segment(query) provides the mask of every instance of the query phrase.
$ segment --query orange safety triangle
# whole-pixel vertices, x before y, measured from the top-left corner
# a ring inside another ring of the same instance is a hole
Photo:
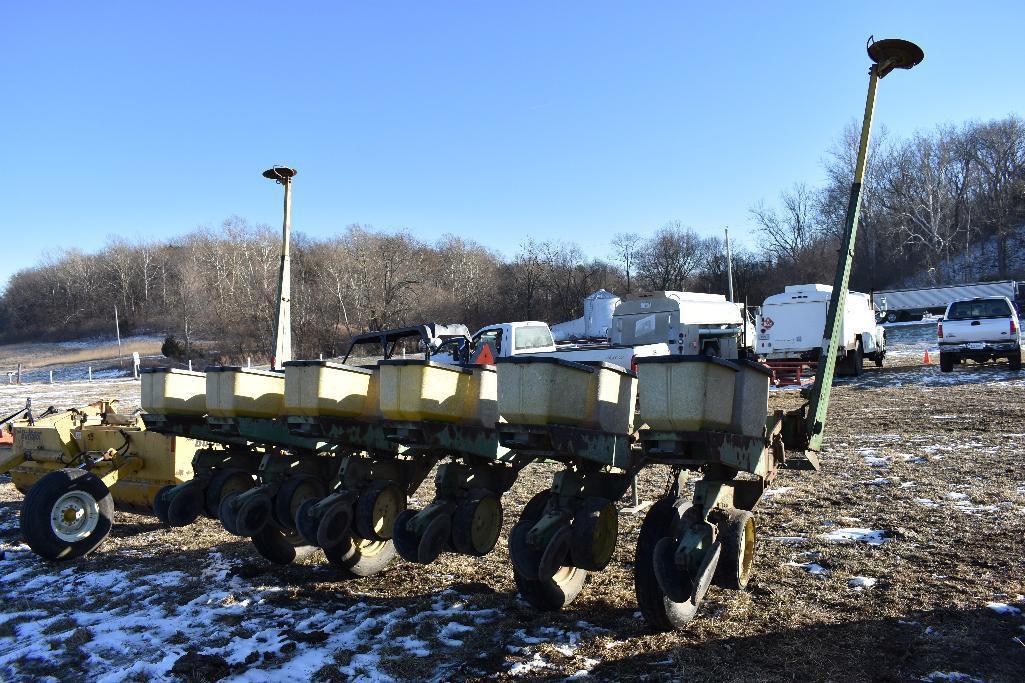
[[[491,350],[490,344],[484,343],[480,352],[475,362],[482,365],[493,365],[495,362],[494,356]]]

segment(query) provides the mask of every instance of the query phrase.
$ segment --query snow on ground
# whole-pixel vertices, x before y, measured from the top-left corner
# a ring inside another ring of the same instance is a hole
[[[892,540],[887,531],[855,527],[837,529],[820,535],[820,538],[828,542],[845,543],[860,542],[875,546],[882,545]]]
[[[337,663],[337,673],[352,680],[395,680],[394,670],[382,665],[411,657],[434,661],[435,681],[450,678],[459,662],[447,655],[463,645],[467,635],[486,628],[500,616],[497,610],[475,607],[473,599],[450,588],[441,588],[417,609],[351,597],[348,601],[326,600],[324,609],[304,609],[300,614],[290,607],[282,588],[239,577],[236,564],[213,550],[191,572],[139,570],[91,570],[87,563],[56,570],[23,548],[8,548],[7,558],[0,562],[0,601],[9,606],[0,619],[0,679],[21,678],[26,660],[50,670],[76,659],[88,666],[90,681],[118,681],[127,679],[170,680],[173,665],[188,653],[221,659],[234,671],[224,681],[308,680],[329,662]],[[506,640],[506,647],[526,657],[508,671],[513,675],[527,674],[549,666],[538,647],[544,646],[571,657],[583,633],[602,630],[580,621],[578,632],[542,626],[523,627]],[[588,659],[584,666],[591,669],[598,661]],[[340,663],[338,653],[347,654]]]

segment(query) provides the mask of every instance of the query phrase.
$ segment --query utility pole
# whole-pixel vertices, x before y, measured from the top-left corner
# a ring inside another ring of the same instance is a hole
[[[728,295],[728,299],[730,302],[734,302],[733,280],[731,247],[729,238],[728,227],[724,228],[725,236],[725,242],[727,262]]]
[[[114,307],[115,319],[115,323],[117,342],[118,346],[119,366],[123,368],[122,351],[121,339],[120,335],[119,324],[118,309],[116,304]]]
[[[291,195],[292,179],[297,173],[296,169],[280,166],[275,166],[263,172],[263,176],[284,185],[283,228],[283,238],[279,273],[278,292],[275,321],[274,346],[271,366],[272,370],[281,370],[283,363],[292,359],[290,315],[290,261]]]

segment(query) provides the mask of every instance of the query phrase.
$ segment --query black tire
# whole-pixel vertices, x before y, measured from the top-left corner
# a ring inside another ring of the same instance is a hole
[[[255,491],[240,495],[236,505],[234,527],[239,535],[252,537],[257,535],[268,526],[274,525],[273,516],[273,499],[264,491]]]
[[[864,354],[860,340],[859,340],[852,354],[851,361],[852,366],[851,371],[853,376],[858,377],[862,375],[864,370]]]
[[[309,500],[318,500],[326,495],[326,488],[322,481],[311,475],[297,475],[288,478],[280,485],[274,497],[273,508],[273,514],[274,520],[280,527],[294,529],[296,514],[301,504]]]
[[[500,498],[490,491],[483,489],[473,489],[459,504],[452,518],[451,538],[453,547],[459,553],[471,556],[482,557],[489,553],[495,546],[500,535],[503,521],[503,510]]]
[[[514,561],[514,579],[521,597],[536,609],[544,611],[554,611],[564,608],[576,598],[586,581],[587,571],[573,566],[560,567],[550,579],[546,580],[524,576],[517,568]],[[544,491],[535,495],[522,510],[518,523],[514,526],[509,538],[510,556],[514,551],[514,545],[528,547],[525,542],[526,532],[543,516],[551,491]],[[538,554],[537,560],[539,564],[542,553],[530,547],[530,552]]]
[[[885,321],[892,323],[897,322],[899,318],[897,311],[888,311],[885,316]]]
[[[655,631],[662,632],[683,628],[697,615],[698,607],[692,601],[674,602],[667,597],[661,587],[656,576],[654,564],[655,548],[659,541],[672,535],[673,526],[677,519],[676,500],[669,498],[662,498],[650,508],[642,524],[637,542],[634,571],[635,592],[639,608],[646,621]]]
[[[204,490],[202,484],[197,481],[190,481],[179,487],[170,498],[166,513],[168,525],[174,527],[183,527],[193,523],[202,513],[204,509]]]
[[[941,372],[951,372],[953,368],[954,360],[953,355],[948,353],[944,353],[940,352],[940,368]]]
[[[293,529],[283,529],[270,522],[250,538],[261,556],[273,563],[279,565],[287,565],[310,556],[317,549],[309,544]]]
[[[747,510],[735,510],[728,512],[727,519],[719,524],[719,530],[722,548],[720,558],[713,579],[714,585],[727,589],[738,590],[745,590],[753,573],[753,566],[756,538],[756,530],[753,514]]]
[[[205,492],[205,511],[210,518],[217,519],[221,502],[223,498],[231,493],[240,492],[253,488],[256,484],[251,474],[243,470],[234,468],[229,468],[216,471],[210,479]]]
[[[408,508],[397,516],[393,529],[393,543],[398,554],[404,559],[410,562],[418,563],[418,550],[420,539],[418,535],[407,529],[407,523],[420,511]]]
[[[376,541],[390,540],[396,517],[406,508],[407,498],[404,491],[395,483],[390,481],[377,481],[359,495],[355,506],[353,523],[356,534],[361,538]]]
[[[100,478],[86,471],[77,469],[63,469],[45,474],[26,494],[20,517],[20,528],[25,541],[36,554],[50,561],[65,561],[81,557],[95,550],[109,534],[113,523],[114,505],[112,496]],[[73,521],[68,517],[71,513],[77,516]],[[53,522],[60,515],[61,520]]]
[[[368,541],[352,535],[349,543],[343,543],[331,548],[323,549],[329,562],[335,567],[339,569],[345,578],[359,578],[372,576],[383,571],[396,555],[395,545],[391,540],[385,541]]]
[[[234,501],[240,496],[242,492],[236,491],[224,496],[221,500],[218,511],[218,518],[225,530],[234,535],[241,536],[235,525],[237,506]]]
[[[1009,366],[1011,371],[1017,372],[1021,370],[1022,356],[1020,348],[1019,350],[1009,356],[1008,357]]]
[[[885,353],[882,351],[877,351],[873,357],[873,361],[876,367],[880,368],[884,367],[884,363]]]
[[[168,484],[159,489],[154,497],[153,510],[154,514],[161,523],[169,526],[167,513],[170,502],[168,498],[168,493],[177,486],[175,484]]]
[[[606,567],[614,554],[618,533],[618,512],[614,504],[607,499],[598,497],[587,497],[576,512],[572,525],[571,558],[575,566],[591,571],[600,571]]]

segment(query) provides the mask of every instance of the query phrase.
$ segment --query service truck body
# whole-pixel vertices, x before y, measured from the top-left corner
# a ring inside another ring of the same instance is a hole
[[[758,335],[757,354],[768,360],[817,360],[821,354],[825,324],[832,286],[820,284],[788,285],[782,293],[766,298],[757,321]],[[841,323],[838,358],[842,359],[857,355],[871,359],[881,366],[885,353],[885,330],[877,324],[870,296],[849,290]]]

